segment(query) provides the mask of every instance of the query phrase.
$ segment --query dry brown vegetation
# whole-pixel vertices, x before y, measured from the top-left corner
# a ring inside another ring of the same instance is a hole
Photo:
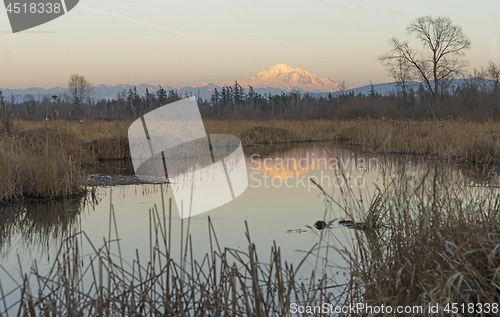
[[[282,260],[279,247],[275,245],[269,254],[265,255],[266,261],[259,260],[247,226],[248,250],[240,250],[220,247],[212,222],[208,219],[210,251],[203,255],[193,254],[188,219],[186,236],[181,238],[181,251],[180,260],[171,257],[172,249],[177,249],[179,237],[171,237],[171,209],[150,209],[150,260],[142,263],[137,250],[137,258],[129,262],[121,257],[121,247],[116,225],[114,207],[110,207],[110,230],[108,240],[100,247],[95,246],[84,232],[75,232],[63,240],[56,258],[48,273],[41,273],[35,265],[30,275],[22,275],[22,280],[15,289],[0,293],[0,315],[8,312],[22,316],[228,316],[289,316],[290,304],[296,302],[320,305],[323,300],[336,305],[336,299],[325,289],[326,279],[312,273],[310,285],[305,285],[297,280],[296,274],[303,261],[295,267]],[[83,244],[90,249],[90,253],[83,254],[82,248]]]
[[[14,300],[10,312],[25,316],[54,315],[100,316],[104,315],[137,316],[145,315],[194,316],[290,316],[290,303],[299,303],[305,306],[318,306],[325,302],[335,305],[354,305],[360,303],[372,306],[422,306],[422,312],[409,313],[404,316],[450,316],[444,309],[448,303],[464,304],[468,310],[470,304],[494,304],[500,301],[498,266],[500,268],[500,201],[495,188],[470,187],[451,173],[434,168],[406,171],[403,163],[396,178],[388,178],[384,186],[372,196],[360,199],[359,194],[346,189],[337,200],[323,191],[328,205],[341,207],[335,211],[327,208],[324,220],[330,223],[338,219],[338,212],[353,222],[363,221],[362,230],[343,229],[353,234],[354,247],[336,244],[335,231],[323,230],[319,234],[320,244],[312,245],[304,261],[319,249],[339,252],[349,263],[349,280],[346,286],[336,285],[330,270],[313,272],[308,286],[297,280],[298,268],[283,261],[277,245],[263,258],[258,256],[247,227],[248,251],[219,247],[213,224],[208,220],[210,250],[199,261],[199,254],[194,256],[189,231],[189,219],[185,237],[171,237],[171,211],[167,207],[150,209],[150,260],[144,263],[138,258],[129,263],[121,257],[119,236],[115,225],[102,247],[94,246],[84,232],[76,232],[62,242],[58,256],[49,273],[41,273],[34,266],[31,278],[26,274],[16,289],[0,297],[0,304]],[[182,245],[180,258],[171,258],[172,243],[180,240]],[[428,313],[429,307],[439,303],[442,310],[435,314]],[[82,240],[93,250],[83,255],[80,248]],[[115,212],[110,206],[110,229],[115,222]],[[462,315],[497,315],[489,306],[491,313],[467,313]],[[340,294],[334,295],[333,287],[340,287]],[[338,267],[336,263],[324,262],[325,266]]]
[[[132,121],[87,120],[79,121],[56,120],[42,121],[15,119],[3,119],[0,125],[0,161],[0,201],[7,201],[25,198],[50,198],[75,195],[81,193],[84,182],[80,166],[88,164],[94,164],[101,160],[123,159],[130,160],[127,135],[127,131]],[[383,153],[399,153],[424,155],[428,158],[463,162],[486,163],[498,162],[499,158],[500,123],[494,121],[484,122],[444,121],[404,121],[363,119],[342,121],[324,120],[224,120],[204,119],[207,133],[224,133],[239,136],[244,146],[290,142],[305,142],[329,140],[341,140],[349,143],[366,147],[367,151]]]
[[[362,230],[350,230],[354,240],[354,249],[339,245],[332,232],[325,231],[321,237],[323,246],[339,251],[350,266],[350,280],[347,290],[348,297],[346,303],[354,304],[361,303],[372,306],[411,307],[422,307],[424,311],[408,313],[404,316],[493,316],[499,314],[500,288],[500,276],[498,270],[500,266],[500,201],[497,188],[471,186],[449,171],[431,167],[418,173],[401,170],[397,177],[389,180],[384,188],[378,189],[367,204],[363,203],[362,195],[348,189],[343,191],[340,200],[323,191],[329,206],[339,207],[341,214],[353,223],[362,222]],[[465,306],[465,314],[454,314],[444,309],[451,303]],[[326,222],[331,222],[339,215],[331,207],[325,215]],[[429,307],[438,304],[440,308],[439,312],[429,313]],[[479,310],[479,305],[490,305],[489,312]],[[497,304],[496,311],[492,310],[492,304]]]
[[[357,120],[334,121],[326,120],[305,120],[301,121],[285,120],[253,121],[246,120],[236,121],[205,120],[208,133],[225,133],[237,135],[241,138],[243,145],[252,145],[266,143],[295,142],[330,140],[342,140],[357,145],[365,146],[369,151],[385,153],[398,153],[424,155],[433,159],[443,159],[462,162],[489,163],[498,161],[500,157],[499,149],[500,131],[500,123],[494,121],[484,122],[444,121],[405,121],[361,119]]]
[[[38,199],[66,197],[85,194],[86,188],[82,166],[97,163],[99,159],[122,159],[130,157],[126,135],[126,130],[128,126],[126,122],[105,122],[99,121],[82,123],[61,120],[51,121],[35,121],[3,118],[0,122],[0,202],[13,201],[27,199]]]
[[[74,136],[56,133],[48,130],[34,130],[32,131],[13,132],[8,136],[4,136],[0,141],[0,201],[19,200],[25,198],[51,198],[72,196],[80,194],[85,190],[82,186],[82,176],[78,158],[82,155],[80,149],[74,147]]]
[[[499,158],[500,122],[492,121],[485,122],[417,120],[398,121],[385,119],[378,120],[366,119],[335,121],[335,120],[226,120],[206,119],[204,121],[207,133],[223,133],[236,135],[241,139],[244,146],[290,142],[305,142],[331,140],[342,140],[357,145],[365,146],[376,152],[414,154],[457,161],[480,162],[496,162]],[[47,129],[68,135],[73,135],[86,151],[90,152],[90,163],[97,159],[125,159],[130,157],[127,139],[127,131],[132,121],[84,120],[82,124],[77,121],[56,120],[52,121],[30,121],[18,119],[12,124],[17,131],[31,131],[41,129]]]
[[[66,148],[71,146],[78,147],[86,153],[82,158],[82,164],[92,164],[99,160],[125,159],[130,157],[128,146],[127,132],[132,120],[85,120],[80,121],[58,120],[33,120],[13,119],[12,126],[14,131],[41,131],[48,130],[54,133],[70,136],[74,139],[63,139],[61,145]]]

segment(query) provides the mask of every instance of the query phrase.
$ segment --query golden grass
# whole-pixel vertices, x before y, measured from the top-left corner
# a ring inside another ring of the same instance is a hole
[[[463,162],[486,163],[497,162],[500,158],[499,148],[500,134],[500,122],[489,121],[484,123],[476,122],[450,121],[403,121],[360,119],[341,121],[317,120],[298,121],[290,120],[249,121],[229,121],[205,120],[206,129],[210,133],[224,133],[233,134],[241,138],[243,145],[268,144],[284,142],[294,142],[332,140],[342,140],[357,145],[366,146],[371,152],[412,154],[423,155],[433,159],[443,159]]]
[[[374,152],[399,153],[423,155],[430,157],[454,161],[482,163],[497,162],[499,158],[500,123],[496,122],[477,123],[456,121],[445,121],[441,122],[429,121],[383,121],[363,120],[359,121],[343,122],[338,129],[338,138],[348,140],[350,143],[372,147]]]
[[[347,188],[336,202],[329,194],[324,193],[328,206],[339,205],[346,219],[363,222],[362,230],[353,230],[354,248],[332,244],[334,232],[323,230],[320,235],[321,245],[312,246],[305,259],[317,250],[338,250],[350,265],[350,279],[342,297],[335,297],[326,286],[332,281],[328,273],[311,277],[312,285],[302,285],[296,278],[298,268],[283,262],[277,245],[271,249],[269,262],[259,261],[247,227],[248,247],[245,251],[219,247],[212,223],[208,222],[210,247],[200,262],[194,257],[189,232],[180,238],[182,252],[179,261],[170,257],[172,241],[180,240],[171,237],[171,209],[150,209],[150,260],[142,264],[139,257],[128,265],[121,256],[118,232],[115,228],[103,246],[95,247],[83,232],[77,232],[61,244],[59,254],[49,274],[41,274],[33,268],[34,282],[25,275],[14,293],[0,296],[0,306],[4,299],[21,294],[15,306],[20,315],[92,315],[247,316],[277,316],[290,315],[290,303],[296,302],[306,306],[315,306],[327,302],[335,305],[364,304],[374,306],[422,306],[423,313],[404,314],[408,316],[450,316],[443,310],[436,314],[427,313],[430,306],[439,303],[442,309],[449,303],[465,304],[491,304],[500,302],[500,275],[497,270],[500,265],[500,199],[495,188],[478,188],[469,186],[447,170],[430,169],[407,172],[402,164],[402,171],[371,198],[360,196]],[[82,240],[92,248],[92,254],[83,256],[80,247]],[[110,225],[114,223],[115,212],[110,206]],[[32,289],[31,285],[39,285],[40,291]]]
[[[16,133],[0,140],[0,201],[20,200],[24,198],[50,198],[65,197],[82,194],[84,190],[82,181],[83,177],[80,166],[81,157],[86,154],[76,147],[70,135],[61,135],[48,130],[34,130],[28,132]]]
[[[246,120],[214,120],[208,119],[203,121],[208,134],[230,134],[238,136],[241,140],[243,145],[247,146],[259,144],[268,144],[290,142],[303,142],[312,141],[331,140],[336,139],[335,122],[324,120],[264,120],[260,121]]]
[[[82,122],[76,120],[72,121],[64,120],[51,120],[47,121],[43,120],[33,120],[17,119],[13,119],[13,129],[20,131],[34,130],[42,128],[47,128],[61,132],[74,134],[78,138],[84,142],[92,141],[99,138],[114,137],[119,137],[126,136],[130,125],[134,121],[130,120],[89,120],[83,119]]]
[[[58,198],[84,194],[86,191],[85,176],[81,166],[96,163],[102,159],[126,159],[130,157],[126,135],[129,123],[125,121],[96,121],[84,122],[59,120],[49,121],[38,121],[3,118],[0,123],[0,195],[0,202],[13,201],[27,199]]]
[[[451,316],[451,312],[443,311],[447,304],[472,305],[475,313],[466,310],[466,315],[498,315],[500,309],[495,312],[491,310],[491,305],[500,302],[500,275],[498,271],[500,264],[500,200],[496,188],[480,188],[468,186],[445,170],[432,169],[417,177],[413,174],[401,173],[384,189],[378,191],[367,208],[363,207],[359,196],[351,191],[346,191],[339,202],[346,217],[358,222],[363,214],[366,230],[354,230],[355,248],[349,249],[329,243],[335,239],[323,238],[328,247],[339,251],[351,265],[349,289],[347,303],[364,303],[371,306],[423,306],[423,313],[411,313],[404,316]],[[490,313],[479,314],[478,304],[490,304]],[[429,308],[438,304],[442,308],[435,314],[429,314]],[[333,198],[324,192],[329,203],[334,203]]]
[[[188,220],[186,237],[181,237],[181,250],[180,261],[171,258],[172,241],[177,249],[178,237],[171,237],[171,209],[150,209],[150,261],[142,262],[137,251],[137,258],[129,262],[121,257],[121,247],[116,225],[114,207],[110,205],[110,228],[109,237],[101,247],[96,247],[84,232],[77,232],[62,242],[55,260],[48,273],[41,274],[35,264],[30,275],[22,275],[22,280],[15,289],[3,292],[0,280],[0,314],[8,312],[22,316],[233,316],[289,316],[290,303],[297,302],[306,305],[320,305],[324,301],[337,305],[336,298],[325,289],[326,277],[311,275],[311,284],[305,285],[296,279],[297,272],[304,261],[295,267],[282,260],[279,248],[275,245],[266,256],[269,262],[260,261],[247,227],[248,250],[220,248],[212,222],[208,218],[208,238],[211,247],[202,258],[193,253]],[[82,254],[81,247],[84,243],[90,247],[91,254]]]
[[[98,160],[126,159],[130,157],[127,135],[129,126],[134,121],[130,120],[86,120],[78,121],[56,120],[32,120],[14,119],[13,126],[16,131],[35,131],[41,129],[45,129],[72,136],[79,147],[90,155],[90,158],[82,162],[84,164],[91,164]],[[66,142],[63,146],[70,145]]]
[[[292,142],[304,142],[330,140],[342,140],[350,143],[369,147],[373,152],[398,153],[424,155],[434,158],[474,162],[496,162],[499,158],[500,122],[491,121],[487,122],[439,121],[426,120],[422,121],[408,120],[404,121],[364,119],[339,121],[329,120],[227,120],[205,119],[204,124],[208,134],[233,134],[240,138],[244,146]],[[73,135],[93,153],[97,159],[125,159],[130,157],[127,139],[128,128],[133,121],[84,120],[82,124],[78,121],[55,120],[51,121],[32,121],[17,119],[14,122],[14,128],[20,131],[33,130],[44,128]]]
[[[345,121],[315,120],[223,120],[205,119],[204,123],[208,134],[224,133],[239,136],[244,146],[293,142],[307,142],[329,140],[342,140],[350,143],[367,147],[367,151],[383,153],[398,153],[424,155],[428,158],[463,162],[486,163],[499,162],[500,123],[496,122],[477,123],[458,121],[398,121],[365,119]],[[39,121],[16,119],[3,119],[0,130],[3,136],[0,142],[1,149],[0,166],[0,201],[16,200],[25,197],[56,197],[77,194],[84,182],[80,170],[81,165],[94,164],[101,160],[131,160],[127,136],[128,128],[132,121],[118,121],[95,120],[71,121],[61,120]]]

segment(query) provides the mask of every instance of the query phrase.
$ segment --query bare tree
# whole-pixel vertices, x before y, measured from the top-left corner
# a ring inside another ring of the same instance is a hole
[[[425,16],[418,18],[409,24],[406,30],[409,35],[413,35],[423,44],[424,50],[420,51],[410,47],[407,41],[403,42],[395,38],[390,39],[392,50],[379,58],[383,63],[396,65],[400,62],[409,68],[411,77],[423,81],[427,89],[432,95],[435,101],[439,94],[439,87],[440,81],[454,78],[455,76],[463,74],[464,68],[469,64],[464,58],[464,51],[470,48],[471,44],[467,36],[464,35],[460,26],[453,25],[451,19],[446,17],[439,17],[435,19],[429,16]]]
[[[338,92],[342,95],[343,95],[345,91],[349,89],[349,88],[346,84],[344,79],[343,81],[338,83],[337,92]]]
[[[494,93],[497,94],[498,94],[499,89],[500,73],[500,64],[498,65],[493,62],[490,62],[487,72],[489,79],[493,81],[494,83]]]
[[[88,80],[84,76],[80,76],[77,74],[72,74],[68,82],[68,89],[72,99],[73,104],[76,110],[80,110],[80,105],[86,102],[90,104],[90,99],[94,93],[92,86]]]
[[[410,64],[405,60],[403,56],[395,56],[392,58],[381,59],[381,62],[386,66],[389,73],[399,88],[403,96],[404,100],[406,100],[408,85],[408,81],[412,80],[411,68]]]

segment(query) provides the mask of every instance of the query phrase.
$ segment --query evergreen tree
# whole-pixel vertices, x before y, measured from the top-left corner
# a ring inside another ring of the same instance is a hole
[[[371,86],[369,96],[373,98],[374,96],[375,98],[377,94],[375,88],[374,90],[374,86],[370,80],[370,84]]]
[[[242,102],[244,98],[244,92],[241,86],[242,85],[239,85],[237,81],[235,81],[234,90],[234,104],[235,106],[239,106]]]
[[[222,105],[222,109],[225,110],[227,106],[228,99],[228,95],[227,88],[225,85],[222,89],[221,98]]]
[[[211,103],[213,107],[216,107],[217,111],[217,116],[221,115],[220,114],[219,102],[220,98],[220,94],[217,89],[216,87],[214,90],[214,91],[211,96]]]
[[[141,117],[144,113],[149,111],[149,106],[150,96],[148,88],[146,88],[145,104],[145,109],[142,111],[145,111],[140,113]]]
[[[160,106],[162,106],[167,97],[167,93],[166,93],[165,89],[162,88],[160,84],[159,89],[156,93],[158,102]]]
[[[5,102],[5,96],[4,98],[3,93],[4,92],[0,91],[0,108],[2,112],[2,115],[6,115]]]
[[[254,89],[251,85],[247,85],[249,86],[249,91],[247,101],[248,99],[248,102],[252,108],[256,108],[257,104],[257,95],[254,90]]]

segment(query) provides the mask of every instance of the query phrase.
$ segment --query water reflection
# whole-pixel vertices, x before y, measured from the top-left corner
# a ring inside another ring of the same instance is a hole
[[[84,173],[86,175],[90,175],[94,174],[101,175],[116,175],[131,176],[135,175],[134,169],[131,160],[109,160],[107,161],[103,161],[93,165],[88,165],[83,167]]]
[[[498,166],[494,165],[484,165],[480,166],[461,164],[463,165],[459,165],[459,169],[467,180],[469,186],[486,187],[500,187],[500,179],[498,173]]]
[[[348,152],[338,144],[325,143],[298,144],[278,147],[267,146],[269,147],[254,148],[247,153],[247,162],[253,170],[256,170],[270,176],[282,179],[307,173],[311,170],[328,170],[333,171],[338,170],[346,172],[350,170],[355,171],[371,171],[379,169],[379,160],[385,158],[356,152]]]
[[[32,251],[36,250],[41,254],[47,254],[54,248],[58,248],[62,240],[67,236],[69,232],[76,230],[79,223],[79,219],[81,211],[84,205],[84,197],[79,198],[51,201],[28,202],[23,204],[6,205],[0,206],[0,252],[3,258],[9,255],[10,250],[15,247],[17,251],[29,250]]]
[[[277,201],[279,205],[286,206],[285,201],[293,196],[299,198],[305,195],[307,189],[319,195],[320,191],[311,184],[310,179],[316,179],[328,193],[332,193],[343,185],[334,181],[321,183],[329,176],[333,179],[342,175],[350,175],[354,177],[363,177],[363,188],[369,191],[375,185],[383,187],[387,181],[392,179],[397,175],[405,175],[404,181],[418,182],[431,170],[438,169],[445,172],[440,173],[440,184],[463,182],[466,186],[499,186],[496,166],[476,166],[427,161],[414,157],[398,155],[383,155],[367,152],[363,152],[363,148],[353,147],[336,142],[302,143],[247,147],[244,151],[250,179],[249,185],[253,190],[249,196],[254,197],[258,196],[262,211]],[[0,252],[5,259],[15,241],[16,250],[37,248],[46,251],[60,242],[67,232],[79,225],[78,220],[85,205],[83,197],[69,200],[38,202],[0,206]],[[133,176],[134,171],[130,161],[109,161],[98,165],[85,167],[86,172],[98,175],[113,175],[117,180],[119,175],[129,177]],[[153,185],[140,185],[133,190],[136,195],[143,195],[143,201],[137,203],[135,207],[140,208],[149,201],[148,197],[160,195],[158,191]],[[298,226],[311,225],[323,215],[319,211],[306,222],[298,221],[285,230],[296,232],[303,232],[304,228],[294,228]],[[241,209],[240,220],[250,217],[255,213],[246,211],[246,201],[243,197],[238,205],[238,200],[230,207]],[[115,200],[125,199],[129,192],[124,190],[120,198],[115,196]],[[284,210],[278,214],[286,213],[285,207],[279,207],[273,211]],[[93,218],[90,214],[86,222],[91,224]],[[295,181],[303,177],[303,183]],[[295,215],[297,219],[305,219],[301,216]],[[290,182],[279,182],[290,178]],[[266,183],[266,177],[273,179]],[[222,210],[215,210],[215,215]],[[103,198],[108,194],[104,191]],[[301,188],[302,183],[306,188]],[[339,215],[339,219],[345,218]]]
[[[343,219],[361,221],[365,219],[364,210],[368,210],[374,193],[389,182],[407,183],[417,189],[423,181],[436,182],[443,190],[465,186],[499,186],[496,167],[479,167],[435,161],[424,161],[419,157],[400,155],[384,155],[368,152],[359,147],[353,147],[337,142],[322,143],[303,143],[248,147],[244,151],[249,177],[249,185],[247,190],[231,202],[206,213],[181,221],[175,202],[172,204],[171,235],[174,240],[187,241],[186,231],[189,227],[195,256],[203,257],[210,249],[207,239],[207,216],[211,216],[221,247],[247,248],[244,221],[247,221],[259,254],[267,254],[274,241],[281,247],[283,259],[294,263],[301,260],[305,250],[309,250],[323,233],[313,227],[318,220],[334,221],[328,231],[341,243],[349,245],[353,231],[337,223]],[[121,251],[125,259],[135,259],[137,248],[143,256],[150,246],[150,226],[149,209],[157,205],[160,211],[164,201],[168,212],[169,199],[175,200],[172,188],[164,186],[163,196],[159,185],[129,185],[100,188],[96,195],[104,202],[89,210],[84,199],[30,203],[0,207],[0,247],[3,265],[9,264],[14,270],[17,253],[31,254],[30,260],[56,252],[62,239],[72,232],[83,229],[97,246],[102,243],[102,237],[108,237],[109,222],[109,202],[113,203],[116,214],[116,221],[123,247]],[[105,164],[87,168],[87,172],[102,175],[134,175],[130,162],[112,161]],[[343,186],[329,180],[350,175],[354,179],[362,176],[364,186],[350,188],[346,181]],[[331,197],[343,202],[341,207],[334,205],[327,206],[319,188],[309,180],[314,178]],[[340,267],[345,264],[341,258],[330,255],[328,262]],[[174,242],[173,257],[183,254],[178,242]],[[356,194],[345,200],[347,190],[355,190]],[[312,260],[305,268],[310,269],[318,265]],[[347,214],[356,209],[360,214]],[[317,258],[324,256],[318,252]]]

